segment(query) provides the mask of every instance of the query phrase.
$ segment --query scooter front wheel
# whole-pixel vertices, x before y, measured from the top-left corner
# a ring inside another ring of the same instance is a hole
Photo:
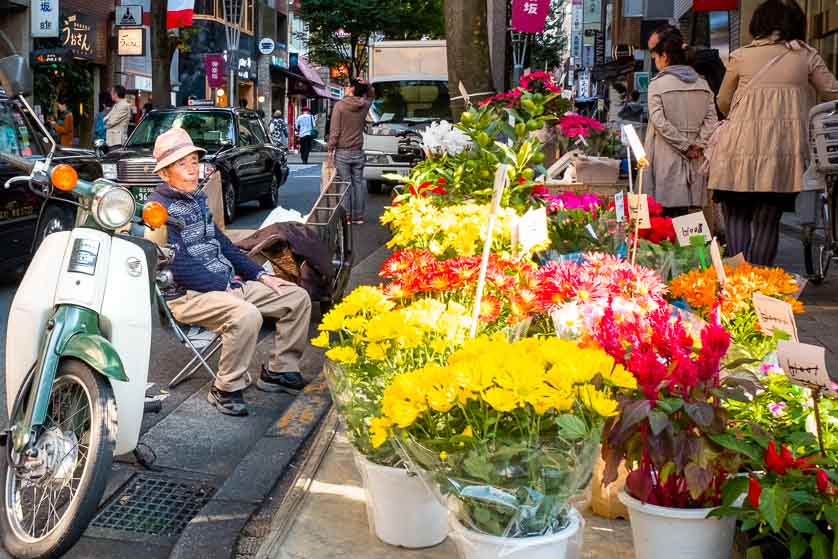
[[[37,440],[17,466],[12,464],[9,450],[0,453],[0,485],[2,489],[3,509],[0,513],[0,535],[3,545],[12,556],[21,559],[41,559],[59,557],[77,542],[95,514],[110,474],[117,427],[114,397],[109,383],[85,364],[75,360],[66,360],[61,363],[53,385],[47,418]]]

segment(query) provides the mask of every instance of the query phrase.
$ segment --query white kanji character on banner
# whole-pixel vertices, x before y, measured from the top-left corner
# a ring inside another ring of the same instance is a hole
[[[524,12],[528,15],[537,15],[538,11],[538,2],[525,2],[523,6]]]

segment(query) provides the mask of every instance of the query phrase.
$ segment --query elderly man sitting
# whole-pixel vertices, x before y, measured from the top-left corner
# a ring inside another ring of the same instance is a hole
[[[199,157],[206,151],[195,146],[187,132],[179,128],[173,128],[157,138],[153,153],[157,163],[155,171],[163,181],[149,198],[166,206],[170,216],[184,223],[183,229],[168,227],[168,243],[176,248],[171,267],[176,285],[164,293],[173,316],[180,322],[200,326],[221,333],[223,342],[217,378],[208,395],[209,402],[225,415],[246,416],[248,412],[242,393],[248,383],[247,370],[254,355],[264,315],[276,319],[276,333],[273,350],[268,367],[263,366],[256,384],[259,389],[272,392],[301,390],[305,385],[299,371],[299,362],[307,341],[311,303],[306,291],[294,284],[267,274],[241,251],[214,225],[205,194],[197,191],[199,179]]]

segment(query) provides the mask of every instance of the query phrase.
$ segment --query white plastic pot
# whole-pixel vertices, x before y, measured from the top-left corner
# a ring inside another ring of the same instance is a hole
[[[581,559],[584,534],[584,521],[579,513],[574,509],[569,510],[569,526],[552,535],[524,538],[504,538],[476,532],[465,527],[456,519],[454,515],[450,515],[451,529],[451,537],[457,547],[461,559]]]
[[[706,518],[713,508],[691,509],[672,508],[645,504],[629,495],[624,491],[620,491],[619,498],[629,511],[635,551],[637,559],[731,559],[735,532],[735,518]]]
[[[368,521],[372,532],[382,541],[390,545],[408,548],[421,548],[434,546],[444,541],[448,534],[447,511],[436,499],[418,476],[412,475],[404,468],[394,468],[374,464],[356,452],[355,459],[364,480]]]

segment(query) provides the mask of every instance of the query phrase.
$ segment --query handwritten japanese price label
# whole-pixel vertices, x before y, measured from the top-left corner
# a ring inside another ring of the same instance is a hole
[[[625,222],[625,194],[622,192],[617,192],[614,197],[616,217],[616,221],[619,223]]]
[[[632,221],[636,221],[639,229],[650,229],[651,227],[648,204],[648,199],[646,195],[632,194],[630,193],[627,195],[629,207],[629,216]]]
[[[711,242],[710,246],[710,250],[712,262],[717,275],[717,279],[721,289],[726,283],[726,272],[725,272],[720,249],[717,239],[714,237]]]
[[[825,354],[825,348],[823,347],[782,340],[778,342],[777,351],[779,363],[781,367],[792,382],[801,386],[831,389],[832,381],[826,369]]]
[[[547,216],[545,207],[535,209],[531,209],[524,214],[517,222],[517,239],[523,254],[528,254],[533,247],[546,243],[549,238],[547,223]]]
[[[776,330],[786,333],[795,342],[799,341],[794,315],[790,304],[785,301],[767,296],[760,293],[754,293],[752,299],[761,329],[766,333],[770,334]]]
[[[672,222],[680,246],[689,246],[693,236],[702,236],[706,242],[710,242],[712,238],[709,227],[703,212],[697,212],[683,216],[673,218]]]

